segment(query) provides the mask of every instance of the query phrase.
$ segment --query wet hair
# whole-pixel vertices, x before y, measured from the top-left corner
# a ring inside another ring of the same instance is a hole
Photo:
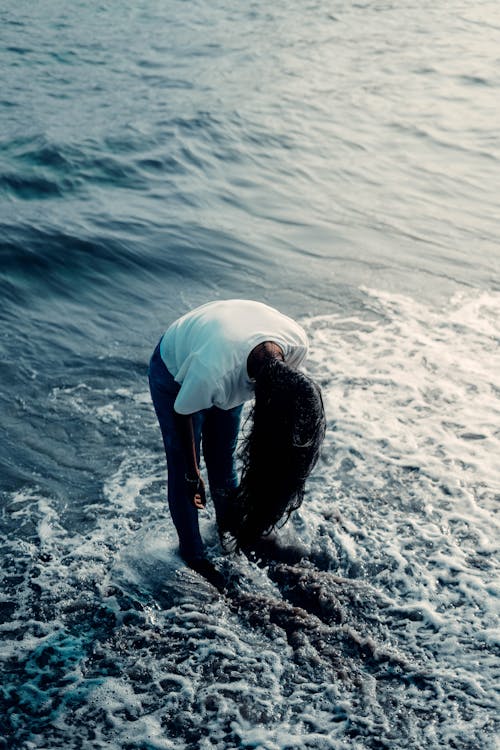
[[[265,360],[256,378],[255,389],[255,402],[247,424],[249,426],[240,454],[242,465],[241,482],[233,501],[228,526],[234,541],[233,546],[238,550],[244,550],[277,527],[285,523],[293,511],[299,508],[303,500],[306,480],[318,460],[320,448],[325,434],[325,414],[320,390],[316,383],[301,372],[292,369],[278,358]]]

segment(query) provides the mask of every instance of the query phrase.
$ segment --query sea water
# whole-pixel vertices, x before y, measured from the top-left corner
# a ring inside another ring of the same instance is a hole
[[[0,747],[24,750],[52,748],[321,749],[429,748],[494,749],[498,738],[498,556],[500,329],[497,100],[500,27],[495,3],[290,3],[172,2],[43,2],[20,2],[1,9],[2,51],[0,201],[1,266],[1,442]],[[323,389],[328,424],[326,440],[302,507],[256,560],[222,553],[211,506],[200,516],[209,554],[230,583],[224,596],[181,563],[166,505],[166,466],[146,383],[147,359],[169,321],[202,301],[236,296],[263,299],[295,317],[307,330],[311,346],[305,368]]]

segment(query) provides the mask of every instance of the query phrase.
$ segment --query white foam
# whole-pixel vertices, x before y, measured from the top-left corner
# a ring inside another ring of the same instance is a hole
[[[158,481],[158,476],[148,471],[144,471],[144,462],[149,462],[152,468],[158,468],[158,456],[154,454],[141,455],[139,462],[137,456],[126,452],[118,469],[104,481],[104,495],[109,502],[121,508],[125,511],[133,511],[138,507],[139,501],[144,492],[154,483]],[[164,478],[166,473],[162,465],[162,474]]]
[[[320,530],[335,504],[339,527],[330,536],[351,563],[354,549],[362,570],[394,600],[395,610],[400,607],[415,624],[415,644],[420,640],[419,632],[429,626],[440,635],[425,637],[438,654],[441,647],[447,651],[448,668],[463,677],[479,668],[479,662],[468,661],[456,647],[456,638],[462,634],[473,648],[478,636],[498,616],[498,600],[492,587],[498,569],[495,553],[498,549],[499,525],[495,511],[500,489],[500,408],[498,397],[500,390],[500,294],[459,295],[438,311],[404,297],[367,290],[371,317],[323,316],[308,320],[307,327],[313,343],[309,371],[324,384],[329,426],[322,465],[316,469],[329,487],[327,495],[312,484],[308,502],[302,511],[311,527]],[[478,678],[488,688],[489,670],[485,670]],[[347,531],[343,518],[351,521]]]

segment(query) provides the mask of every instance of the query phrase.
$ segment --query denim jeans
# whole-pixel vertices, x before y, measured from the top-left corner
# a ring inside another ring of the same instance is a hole
[[[180,388],[161,359],[159,343],[150,360],[149,381],[152,400],[161,429],[167,462],[168,480],[168,500],[170,512],[178,534],[180,553],[186,560],[204,557],[204,546],[200,535],[197,510],[188,494],[185,478],[187,466],[181,439],[177,429],[174,408],[174,403]],[[235,465],[235,457],[242,405],[226,411],[214,406],[192,414],[196,450],[198,463],[200,459],[200,442],[207,471],[210,493],[215,509],[217,521],[220,526],[224,515],[229,491],[239,485]]]

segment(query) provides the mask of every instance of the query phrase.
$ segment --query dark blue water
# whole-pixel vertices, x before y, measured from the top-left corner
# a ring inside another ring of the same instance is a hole
[[[497,709],[495,669],[498,645],[497,526],[499,423],[500,138],[498,128],[500,21],[494,2],[322,3],[152,0],[72,3],[19,1],[0,8],[0,367],[2,532],[0,745],[9,748],[305,748],[494,747]],[[326,446],[303,508],[284,531],[280,545],[261,566],[220,553],[210,507],[202,523],[215,561],[236,582],[225,599],[180,564],[166,508],[164,459],[145,381],[149,353],[170,320],[203,301],[236,296],[265,300],[303,322],[313,343],[307,369],[323,385],[329,420]]]

